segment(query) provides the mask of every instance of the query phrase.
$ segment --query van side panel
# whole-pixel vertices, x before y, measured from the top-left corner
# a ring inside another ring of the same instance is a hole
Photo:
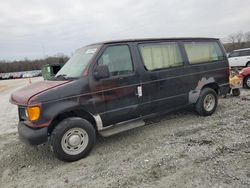
[[[201,89],[212,84],[218,87],[218,92],[225,94],[227,90],[229,79],[229,68],[225,53],[223,49],[222,49],[225,59],[218,61],[196,64],[192,65],[188,63],[187,55],[184,50],[182,50],[182,54],[184,61],[184,65],[179,67],[170,68],[162,69],[164,70],[149,71],[145,69],[142,57],[137,43],[137,48],[136,53],[138,57],[140,65],[140,73],[142,84],[142,88],[143,98],[140,104],[140,111],[143,116],[151,114],[152,112],[156,113],[160,111],[170,111],[174,109],[182,107],[186,105],[192,104],[196,102],[199,96]],[[175,41],[180,43],[183,41]],[[162,42],[168,42],[166,41],[159,41]],[[211,42],[211,39],[207,40]],[[181,49],[184,49],[182,45]],[[216,42],[218,41],[212,40]]]

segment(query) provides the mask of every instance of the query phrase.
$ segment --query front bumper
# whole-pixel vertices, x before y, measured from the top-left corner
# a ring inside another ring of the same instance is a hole
[[[47,142],[48,138],[48,127],[46,127],[38,129],[34,129],[27,126],[24,122],[20,121],[18,125],[18,131],[20,140],[28,144],[33,145],[37,145],[41,144],[45,142]]]

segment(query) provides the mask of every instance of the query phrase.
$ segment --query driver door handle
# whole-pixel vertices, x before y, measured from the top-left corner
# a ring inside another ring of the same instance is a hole
[[[142,86],[137,86],[137,93],[136,94],[139,98],[142,97]]]

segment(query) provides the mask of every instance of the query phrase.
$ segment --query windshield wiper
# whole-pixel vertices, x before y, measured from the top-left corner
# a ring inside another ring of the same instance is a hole
[[[60,78],[64,80],[72,80],[80,78],[78,77],[69,77],[65,74],[60,74],[56,76],[55,75],[54,80],[59,80]]]
[[[60,74],[56,76],[55,75],[55,79],[60,78],[62,78],[66,80],[67,79],[68,79],[67,75],[65,74]]]

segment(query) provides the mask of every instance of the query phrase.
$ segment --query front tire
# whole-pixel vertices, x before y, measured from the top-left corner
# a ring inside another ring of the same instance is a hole
[[[208,116],[212,114],[213,114],[217,107],[218,102],[218,98],[217,94],[213,89],[209,88],[206,88],[202,89],[199,97],[195,105],[195,109],[198,114],[202,116]]]
[[[76,161],[87,156],[93,147],[95,143],[96,139],[95,129],[91,123],[84,119],[77,117],[71,117],[65,119],[58,124],[53,131],[50,138],[50,144],[53,151],[53,152],[58,159],[69,162]]]

